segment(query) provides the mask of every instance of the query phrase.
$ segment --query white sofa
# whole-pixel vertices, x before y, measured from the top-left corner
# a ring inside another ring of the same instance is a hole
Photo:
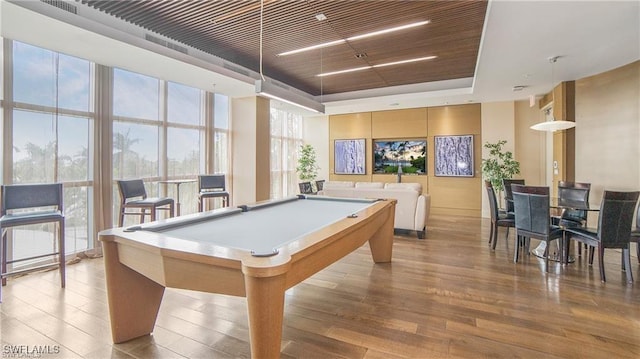
[[[317,194],[335,197],[360,198],[392,198],[397,200],[394,227],[397,229],[415,231],[419,239],[423,239],[426,231],[426,223],[428,218],[430,207],[430,196],[427,194],[422,194],[422,188],[420,184],[416,183],[393,183],[371,182],[331,181],[324,182],[323,189]]]

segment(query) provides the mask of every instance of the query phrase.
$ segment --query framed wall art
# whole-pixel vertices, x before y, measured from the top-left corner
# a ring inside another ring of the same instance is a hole
[[[337,140],[334,140],[334,174],[357,174],[362,175],[366,174],[366,144],[365,139],[341,139]]]
[[[434,136],[435,166],[435,176],[474,177],[474,164],[473,160],[474,154],[473,147],[473,135],[458,135],[456,136]]]
[[[422,175],[426,174],[426,155],[427,143],[426,139],[403,139],[395,140],[373,140],[374,167],[373,172],[377,174],[396,174],[401,165],[403,174],[417,174]]]

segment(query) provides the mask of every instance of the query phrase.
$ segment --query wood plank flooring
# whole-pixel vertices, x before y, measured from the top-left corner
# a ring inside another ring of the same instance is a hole
[[[504,229],[500,229],[497,250],[491,251],[488,245],[489,221],[485,219],[435,216],[430,217],[426,241],[410,236],[396,236],[392,264],[373,265],[367,245],[289,290],[286,296],[282,349],[282,358],[598,358],[640,358],[640,266],[632,248],[634,284],[627,286],[620,268],[620,251],[608,250],[605,260],[608,282],[600,283],[597,266],[589,267],[583,259],[567,266],[552,264],[550,273],[544,273],[544,261],[528,255],[519,263],[512,263],[513,232],[508,243],[504,242]],[[57,270],[10,279],[3,289],[3,301],[0,305],[0,358],[12,357],[9,351],[21,346],[48,346],[54,352],[40,357],[47,358],[250,358],[245,298],[170,289],[166,291],[153,335],[115,346],[111,341],[102,259],[86,259],[67,268],[67,289],[60,289]]]

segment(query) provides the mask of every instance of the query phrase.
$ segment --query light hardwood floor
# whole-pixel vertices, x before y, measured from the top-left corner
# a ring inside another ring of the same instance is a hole
[[[392,264],[374,265],[367,245],[287,291],[282,346],[282,358],[640,358],[640,264],[632,255],[634,285],[627,286],[620,268],[620,251],[609,250],[606,255],[607,283],[600,283],[597,266],[590,268],[583,259],[564,267],[553,263],[550,273],[545,274],[542,260],[529,256],[519,263],[512,263],[513,233],[508,244],[504,242],[504,228],[500,229],[498,246],[494,253],[487,245],[489,220],[476,218],[431,216],[426,240],[421,241],[409,236],[396,236]],[[41,358],[249,358],[246,301],[242,298],[170,289],[166,291],[153,335],[116,345],[111,342],[102,259],[86,259],[67,268],[67,289],[61,290],[57,270],[11,279],[3,291],[3,301],[0,306],[0,357],[11,357],[8,351],[20,346],[49,346],[60,353],[44,354]]]

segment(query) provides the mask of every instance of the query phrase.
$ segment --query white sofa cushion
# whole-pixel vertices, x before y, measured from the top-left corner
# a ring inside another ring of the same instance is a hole
[[[355,192],[365,198],[397,199],[397,203],[395,209],[395,219],[394,226],[395,228],[415,230],[423,230],[424,224],[418,229],[416,228],[415,223],[416,209],[418,202],[419,193],[410,189],[363,189]]]
[[[416,189],[416,184],[407,184],[410,186],[388,186],[388,188],[375,188],[377,185],[368,186],[362,185],[355,187],[338,186],[326,188],[317,194],[335,197],[356,198],[370,198],[377,199],[390,198],[397,200],[395,213],[394,228],[416,231],[420,239],[426,228],[426,223],[429,215],[430,203],[430,196],[427,194],[421,194]]]
[[[355,184],[355,188],[359,188],[378,189],[383,189],[384,187],[384,183],[380,182],[356,182]]]
[[[418,193],[422,193],[422,188],[421,184],[417,183],[386,183],[384,186],[385,189],[411,189],[417,191]]]
[[[323,186],[323,189],[340,188],[353,188],[354,186],[354,182],[350,181],[326,181]]]

